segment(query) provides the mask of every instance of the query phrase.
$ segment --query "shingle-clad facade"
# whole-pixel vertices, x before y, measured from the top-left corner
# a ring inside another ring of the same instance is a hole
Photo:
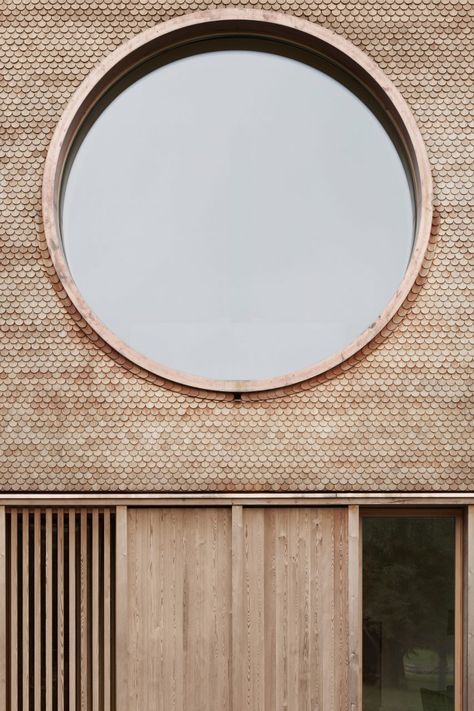
[[[279,11],[308,19],[336,32],[367,53],[396,85],[413,112],[428,150],[434,184],[434,215],[431,239],[421,273],[400,311],[372,342],[352,358],[326,374],[286,389],[240,396],[194,390],[166,382],[128,362],[101,341],[70,303],[51,262],[42,226],[41,189],[45,157],[56,124],[78,85],[100,61],[126,40],[164,20],[217,4],[178,2],[106,2],[6,2],[2,9],[0,100],[2,107],[0,182],[2,295],[0,404],[3,420],[0,483],[1,491],[148,492],[473,491],[474,477],[470,463],[469,355],[470,279],[468,260],[471,234],[472,148],[468,133],[472,106],[470,69],[473,41],[468,2],[240,3],[240,7]]]

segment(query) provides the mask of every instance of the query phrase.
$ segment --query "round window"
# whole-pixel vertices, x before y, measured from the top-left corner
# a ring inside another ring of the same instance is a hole
[[[55,264],[72,301],[101,336],[130,360],[169,379],[194,386],[233,391],[262,390],[303,380],[336,365],[368,342],[393,315],[417,276],[429,232],[430,190],[429,171],[421,139],[403,101],[372,63],[354,48],[321,28],[285,17],[232,10],[190,16],[149,31],[116,52],[80,89],[57,130],[48,159],[45,183],[45,225]]]

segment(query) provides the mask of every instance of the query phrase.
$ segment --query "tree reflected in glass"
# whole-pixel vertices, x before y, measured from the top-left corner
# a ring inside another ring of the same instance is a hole
[[[364,711],[433,711],[454,709],[454,623],[455,589],[455,517],[365,517],[363,524],[363,657]]]

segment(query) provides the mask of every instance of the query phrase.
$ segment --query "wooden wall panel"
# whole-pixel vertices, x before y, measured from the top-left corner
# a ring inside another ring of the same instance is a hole
[[[130,509],[128,519],[129,653],[129,708],[146,711],[210,709],[248,711],[338,711],[348,708],[348,641],[347,510],[308,508],[248,508],[237,506],[231,509],[199,508]]]
[[[359,506],[353,505],[348,507],[348,617],[349,639],[349,705],[350,711],[362,711],[362,706],[362,539],[360,525],[360,517]]]
[[[130,510],[128,517],[129,645],[129,708],[144,711],[230,711],[231,595],[231,509],[163,509]]]
[[[236,506],[231,507],[169,508],[104,510],[0,508],[0,577],[9,592],[0,602],[0,707],[12,711],[53,709],[77,711],[81,706],[81,685],[86,690],[82,707],[88,710],[147,709],[205,709],[312,711],[361,708],[360,539],[358,506],[333,508]],[[474,687],[472,683],[473,639],[473,574],[474,507],[466,508],[464,603],[464,710],[470,709]],[[81,615],[83,587],[88,594],[87,615]],[[116,628],[120,637],[121,654],[115,648]],[[81,668],[87,668],[87,685],[81,680]],[[463,647],[458,617],[458,648]],[[130,670],[130,696],[121,694],[127,687]],[[461,540],[460,518],[457,537]]]
[[[29,514],[28,509],[24,509],[22,513],[21,534],[22,532],[22,619],[22,637],[20,641],[22,649],[22,705],[23,711],[29,711],[30,672],[30,627],[29,604],[29,581],[30,577],[29,564]]]
[[[129,673],[128,662],[128,556],[128,515],[126,506],[118,506],[116,510],[116,564],[115,599],[117,625],[116,634],[116,711],[129,711],[128,700],[128,677]],[[145,581],[145,586],[149,586],[149,581]]]
[[[88,582],[89,567],[88,552],[88,517],[87,510],[83,509],[80,513],[80,551],[79,574],[79,604],[80,618],[79,633],[80,641],[79,648],[80,654],[79,658],[80,686],[80,707],[81,711],[88,711],[89,691],[89,681],[88,677],[89,667],[89,636],[90,630],[89,607]]]
[[[317,709],[336,711],[347,708],[348,698],[347,693],[347,532],[346,513],[343,509],[289,508],[243,508],[242,541],[243,571],[241,575],[243,619],[236,626],[234,677],[234,704],[241,711],[299,711]]]

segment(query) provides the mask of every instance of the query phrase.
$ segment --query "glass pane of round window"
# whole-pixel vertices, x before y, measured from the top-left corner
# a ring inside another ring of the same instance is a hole
[[[402,281],[413,249],[415,215],[410,180],[390,135],[368,105],[336,77],[292,57],[250,49],[219,49],[182,57],[141,74],[114,92],[78,136],[63,180],[61,218],[63,246],[71,274],[90,309],[125,344],[155,362],[193,376],[232,381],[267,379],[299,371],[344,350],[379,317]]]

